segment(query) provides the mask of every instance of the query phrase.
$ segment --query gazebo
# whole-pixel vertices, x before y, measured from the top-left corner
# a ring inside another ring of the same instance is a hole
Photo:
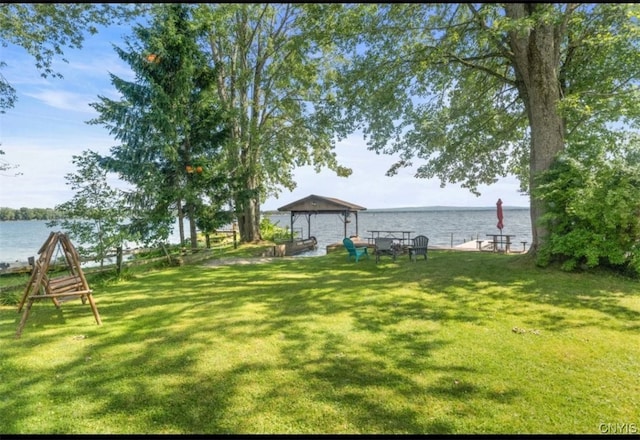
[[[358,205],[334,198],[320,196],[312,194],[304,198],[278,208],[278,211],[290,211],[291,215],[291,238],[292,242],[294,233],[293,225],[300,216],[304,216],[307,220],[307,224],[308,238],[311,238],[310,221],[311,215],[320,214],[336,214],[340,216],[344,226],[344,237],[347,237],[347,224],[350,222],[349,217],[353,214],[355,218],[356,234],[358,236],[358,212],[367,209]]]

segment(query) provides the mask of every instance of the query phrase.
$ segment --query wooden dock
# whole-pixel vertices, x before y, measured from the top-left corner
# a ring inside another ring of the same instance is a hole
[[[362,239],[361,237],[353,236],[355,237],[350,237],[356,247],[367,247],[373,250],[373,244],[369,243],[367,239]],[[326,253],[343,250],[345,249],[342,241],[330,244],[326,246]]]
[[[300,239],[279,244],[274,245],[273,247],[264,252],[262,256],[267,257],[279,257],[296,255],[317,248],[317,241],[315,237],[311,237],[306,239]]]
[[[490,240],[481,240],[479,244],[477,240],[471,240],[453,247],[444,245],[429,245],[427,249],[434,250],[445,250],[468,251],[486,251],[493,250],[493,242]],[[374,249],[374,245],[368,242],[368,240],[363,240],[355,236],[352,240],[353,240],[356,247],[363,247],[365,246],[369,248],[371,253]],[[326,246],[326,253],[345,250],[342,242],[336,242],[338,243],[333,243]],[[514,254],[527,252],[526,251],[523,244],[523,249],[521,250],[510,249],[510,253]]]

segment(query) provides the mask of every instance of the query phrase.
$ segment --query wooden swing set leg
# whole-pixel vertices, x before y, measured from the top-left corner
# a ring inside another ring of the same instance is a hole
[[[17,312],[19,313],[21,312],[27,297],[25,294],[21,300],[18,306]]]
[[[95,318],[98,325],[102,325],[101,319],[99,314],[95,303],[91,293],[88,293],[86,296],[90,304],[93,313]]]
[[[33,301],[31,298],[27,303],[17,330],[15,337],[18,338],[21,336],[22,331],[25,324],[31,308]]]
[[[26,289],[25,290],[18,305],[18,309],[17,310],[19,314],[22,310],[22,309],[30,295],[32,286],[34,285],[34,281],[32,276],[29,282]]]

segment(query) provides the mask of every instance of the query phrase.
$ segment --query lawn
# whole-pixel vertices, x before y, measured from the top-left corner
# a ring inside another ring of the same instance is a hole
[[[20,339],[14,337],[20,317],[15,306],[0,306],[0,433],[210,433],[629,433],[640,432],[640,282],[600,273],[573,274],[532,267],[527,256],[472,252],[430,251],[428,261],[411,262],[405,254],[394,263],[390,258],[348,261],[344,251],[313,258],[278,259],[269,263],[212,267],[196,264],[160,269],[131,271],[124,279],[92,285],[103,325],[97,326],[89,307],[76,300],[57,309],[49,300],[35,303]]]

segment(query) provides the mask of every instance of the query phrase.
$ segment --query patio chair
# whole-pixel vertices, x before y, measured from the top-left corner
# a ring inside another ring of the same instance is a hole
[[[428,244],[429,240],[427,236],[421,235],[417,235],[413,240],[413,244],[409,248],[409,256],[411,261],[416,261],[418,255],[423,255],[426,261],[428,254]]]
[[[394,243],[394,239],[385,237],[386,238],[375,238],[375,247],[376,263],[378,263],[381,255],[387,255],[391,256],[395,262],[398,251],[397,247]]]
[[[350,238],[345,237],[343,240],[343,244],[348,252],[347,258],[350,260],[353,256],[358,263],[360,257],[364,255],[367,258],[369,258],[367,247],[356,247],[353,242]]]

